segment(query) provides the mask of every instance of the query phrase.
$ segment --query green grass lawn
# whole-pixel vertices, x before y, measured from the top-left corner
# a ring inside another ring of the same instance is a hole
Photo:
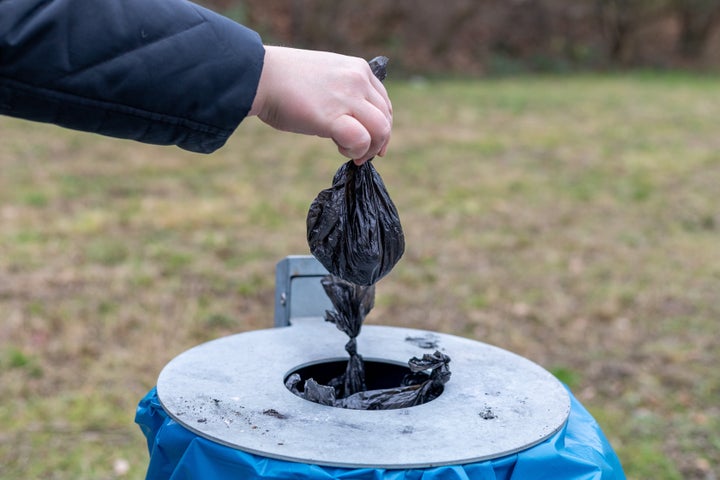
[[[598,420],[632,479],[711,479],[720,474],[720,337],[717,326],[720,310],[720,79],[673,73],[388,83],[397,118],[388,157],[374,160],[398,208],[406,234],[407,253],[392,273],[378,284],[376,305],[367,322],[430,329],[477,339],[524,355],[561,377]],[[342,161],[329,141],[275,132],[254,120],[248,120],[224,149],[209,156],[106,138],[0,117],[0,478],[85,479],[142,478],[148,459],[144,438],[132,421],[138,400],[152,387],[162,367],[179,353],[205,340],[272,325],[274,264],[286,255],[308,253],[304,222],[308,206]]]

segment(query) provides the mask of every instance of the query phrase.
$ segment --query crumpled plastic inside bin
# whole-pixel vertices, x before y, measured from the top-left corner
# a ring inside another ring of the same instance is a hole
[[[421,358],[414,357],[407,362],[412,373],[404,378],[400,386],[394,388],[360,391],[343,398],[336,398],[336,391],[333,386],[320,384],[311,378],[305,381],[303,392],[298,390],[298,385],[301,381],[300,375],[296,373],[291,375],[286,382],[287,388],[297,395],[307,400],[325,405],[343,408],[363,410],[386,410],[413,407],[430,401],[438,397],[442,393],[444,384],[449,380],[450,376],[448,365],[450,358],[437,350],[434,354],[426,354]],[[428,369],[432,371],[429,375],[424,372]]]
[[[384,410],[411,407],[431,401],[439,396],[451,375],[449,368],[450,357],[438,351],[431,355],[426,353],[422,358],[414,357],[408,361],[409,372],[396,387],[372,390],[367,390],[363,357],[357,352],[356,338],[360,333],[364,319],[374,306],[375,286],[361,286],[332,275],[326,275],[321,282],[336,311],[326,310],[325,320],[334,324],[350,338],[345,347],[350,356],[344,373],[324,385],[311,378],[306,379],[300,389],[303,380],[297,372],[288,377],[285,383],[287,388],[295,394],[309,401],[334,407],[367,410]]]

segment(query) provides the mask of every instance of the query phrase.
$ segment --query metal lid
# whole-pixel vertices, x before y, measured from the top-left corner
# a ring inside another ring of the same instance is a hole
[[[402,469],[464,464],[497,458],[530,448],[546,439],[561,429],[569,415],[570,399],[567,391],[555,377],[533,362],[500,348],[456,336],[420,330],[366,325],[358,339],[358,350],[366,360],[405,365],[409,359],[437,349],[450,356],[452,377],[440,397],[424,405],[403,409],[379,411],[348,410],[320,405],[299,398],[285,388],[284,378],[302,366],[348,358],[343,348],[347,337],[320,318],[296,320],[294,326],[248,332],[214,340],[186,351],[171,361],[160,374],[157,386],[158,396],[165,410],[172,418],[191,431],[212,441],[265,457],[327,466]]]

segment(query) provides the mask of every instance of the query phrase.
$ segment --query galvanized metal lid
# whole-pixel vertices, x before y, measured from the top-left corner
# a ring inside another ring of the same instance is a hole
[[[221,444],[265,457],[326,466],[402,469],[464,464],[497,458],[527,449],[543,441],[561,429],[569,415],[570,399],[567,391],[555,377],[533,362],[500,348],[460,337],[422,330],[366,325],[358,339],[358,350],[366,360],[405,365],[411,357],[439,350],[451,357],[452,378],[439,398],[423,405],[404,409],[377,411],[348,410],[315,404],[298,397],[286,389],[283,381],[292,372],[303,366],[348,358],[343,348],[347,337],[320,318],[294,319],[294,326],[248,332],[217,339],[188,350],[174,359],[162,370],[157,383],[158,396],[166,412],[176,421],[198,435]]]

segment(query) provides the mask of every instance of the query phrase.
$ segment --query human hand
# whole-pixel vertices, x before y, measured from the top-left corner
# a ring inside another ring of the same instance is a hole
[[[332,53],[270,46],[266,46],[265,60],[256,96],[249,115],[257,115],[262,121],[280,130],[329,138],[335,142],[341,154],[352,159],[359,165],[376,155],[385,156],[392,129],[392,106],[384,85],[374,76],[366,60]]]

